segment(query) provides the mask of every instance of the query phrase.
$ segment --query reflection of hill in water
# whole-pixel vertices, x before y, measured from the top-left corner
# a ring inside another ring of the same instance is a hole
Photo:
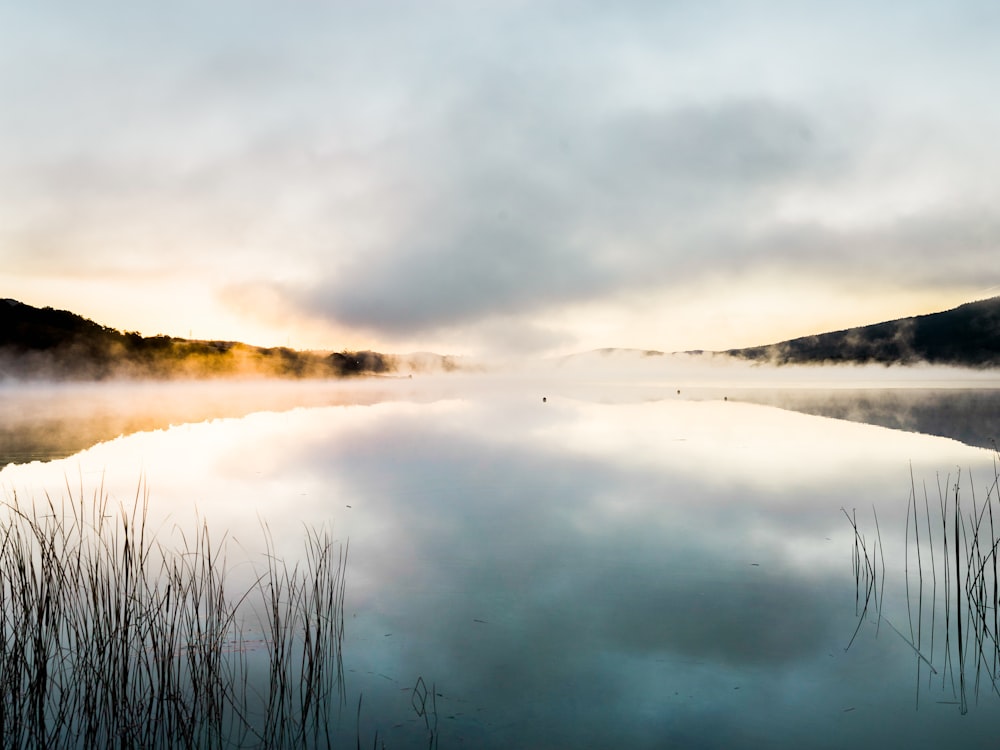
[[[367,379],[360,381],[324,381],[313,383],[253,383],[94,385],[0,389],[0,466],[66,458],[100,443],[125,435],[222,418],[238,418],[262,411],[280,412],[298,408],[373,404],[393,400],[433,400],[449,393],[395,379]],[[1000,444],[1000,389],[916,388],[876,389],[794,389],[740,388],[724,390],[730,400],[764,405],[815,415],[950,438],[974,447],[993,448],[995,439]],[[572,391],[573,397],[612,403],[640,398],[634,391],[602,388],[588,396]],[[683,398],[720,398],[718,389],[686,389]],[[658,400],[664,396],[657,388],[652,392],[642,391],[642,398]]]
[[[734,400],[772,406],[814,415],[870,424],[900,430],[950,438],[972,446],[992,449],[1000,440],[1000,389],[904,389],[786,390],[741,390],[728,396]]]
[[[391,396],[384,382],[367,380],[354,382],[330,381],[315,383],[249,383],[94,385],[39,387],[0,390],[0,466],[65,458],[100,443],[137,432],[165,429],[171,426],[223,418],[237,418],[264,411],[286,411],[296,408],[354,404],[363,405],[400,397],[400,390]]]

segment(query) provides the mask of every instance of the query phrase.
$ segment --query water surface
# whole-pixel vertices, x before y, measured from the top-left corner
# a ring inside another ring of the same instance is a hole
[[[917,660],[906,640],[885,628],[863,627],[851,644],[857,621],[851,559],[854,535],[841,510],[878,511],[889,581],[902,583],[910,475],[931,485],[960,466],[985,498],[995,456],[966,427],[921,429],[913,414],[934,413],[935,392],[791,397],[771,391],[645,385],[641,388],[458,378],[427,384],[418,379],[266,387],[91,387],[58,393],[4,392],[2,490],[21,499],[102,490],[129,504],[141,480],[149,487],[150,525],[167,539],[201,518],[246,556],[260,555],[262,520],[290,562],[301,552],[302,525],[325,525],[349,546],[344,657],[348,692],[343,735],[353,745],[358,697],[362,696],[361,744],[378,732],[389,748],[428,746],[427,725],[411,703],[418,678],[436,692],[436,738],[439,747],[700,747],[989,746],[1000,716],[1000,698],[986,686],[965,716],[955,708],[951,687],[936,679],[916,690]],[[993,392],[964,393],[980,407],[952,410],[971,423],[992,417]],[[886,607],[906,607],[890,595]],[[884,425],[893,412],[901,424]]]

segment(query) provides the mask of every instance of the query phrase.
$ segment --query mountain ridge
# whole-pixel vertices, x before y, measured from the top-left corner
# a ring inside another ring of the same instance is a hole
[[[901,318],[884,322],[795,338],[771,344],[714,352],[737,358],[778,365],[795,364],[864,364],[909,365],[921,363],[979,368],[1000,367],[1000,296],[965,303],[945,311]]]
[[[146,338],[135,332],[116,330],[66,310],[39,308],[8,298],[0,298],[0,379],[102,380],[112,378],[145,379],[243,377],[309,378],[442,370],[468,369],[451,357],[433,354],[391,355],[370,351],[348,352],[301,351],[283,347],[266,348],[232,341],[186,339],[161,335]],[[948,310],[800,337],[771,344],[718,351],[694,350],[673,354],[723,356],[759,364],[786,365],[862,364],[911,365],[923,363],[984,369],[1000,367],[1000,295],[967,303]],[[618,349],[609,347],[557,358],[563,365],[588,355],[603,359],[627,353],[646,360],[667,354],[655,349]]]
[[[315,352],[294,350],[286,347],[265,348],[232,341],[186,339],[162,335],[145,337],[136,332],[118,331],[66,310],[34,307],[13,299],[0,299],[0,380],[102,380],[114,378],[143,379],[246,377],[314,378],[387,373],[395,370],[397,362],[392,356],[370,351]]]

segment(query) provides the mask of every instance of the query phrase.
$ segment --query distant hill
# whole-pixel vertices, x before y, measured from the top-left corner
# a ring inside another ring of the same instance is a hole
[[[11,379],[101,380],[116,377],[135,378],[290,377],[337,377],[393,371],[396,365],[394,357],[369,351],[331,353],[299,351],[283,347],[263,348],[238,342],[190,340],[166,336],[144,337],[134,332],[122,332],[99,324],[68,311],[35,307],[10,299],[0,299],[0,380]]]
[[[822,334],[807,336],[769,345],[729,350],[723,353],[739,358],[776,364],[858,364],[875,363],[888,365],[924,363],[982,368],[1000,366],[1000,296],[963,305],[947,311],[912,317]]]

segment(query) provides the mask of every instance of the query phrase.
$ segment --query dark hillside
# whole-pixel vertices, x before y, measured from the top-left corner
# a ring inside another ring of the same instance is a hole
[[[283,347],[263,348],[236,342],[191,340],[166,336],[145,337],[133,332],[121,332],[64,310],[36,308],[8,298],[0,301],[0,379],[100,380],[114,377],[163,379],[172,378],[251,377],[334,377],[391,371],[395,364],[393,358],[373,352],[346,352],[331,354],[298,351]]]
[[[90,341],[95,342],[121,337],[116,331],[64,310],[56,310],[49,307],[39,309],[10,299],[2,299],[0,303],[0,346],[22,352],[33,350],[50,350],[71,341]]]
[[[765,346],[728,350],[726,354],[747,359],[765,361],[776,364],[877,363],[888,365],[926,363],[983,368],[1000,366],[1000,296],[970,303],[948,311],[907,318],[833,332],[803,337]]]

